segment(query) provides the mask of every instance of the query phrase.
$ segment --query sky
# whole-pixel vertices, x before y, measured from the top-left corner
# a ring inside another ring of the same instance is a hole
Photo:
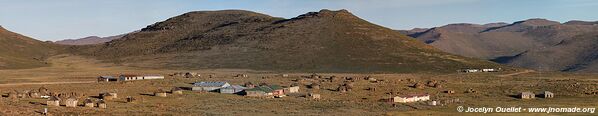
[[[598,0],[0,0],[0,25],[9,30],[44,41],[48,40],[52,41],[66,39],[73,39],[91,36],[112,36],[135,31],[157,22],[191,11],[219,10],[232,9],[248,10],[266,14],[276,17],[291,18],[309,12],[325,9],[337,10],[342,9],[347,9],[355,15],[373,23],[394,29],[429,28],[454,23],[470,23],[481,24],[497,22],[505,22],[510,23],[532,18],[542,18],[562,22],[573,20],[597,21]]]

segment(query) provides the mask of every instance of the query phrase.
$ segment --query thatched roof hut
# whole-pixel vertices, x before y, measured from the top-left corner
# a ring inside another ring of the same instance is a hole
[[[60,106],[60,103],[61,99],[60,98],[55,96],[50,96],[52,97],[48,98],[47,102],[47,106]]]
[[[95,103],[93,102],[94,101],[89,98],[85,99],[83,102],[85,107],[95,107]]]
[[[117,98],[117,94],[115,93],[111,93],[105,92],[107,93],[102,93],[99,95],[102,99],[107,100],[111,100]]]
[[[76,96],[72,96],[67,99],[65,105],[66,103],[66,107],[77,107],[78,105],[78,98],[74,97]]]
[[[105,101],[103,100],[99,100],[97,104],[98,107],[103,109],[107,108],[107,105]]]

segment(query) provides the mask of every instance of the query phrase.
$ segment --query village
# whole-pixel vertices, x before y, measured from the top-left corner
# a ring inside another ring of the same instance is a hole
[[[183,96],[189,94],[201,94],[214,93],[225,95],[235,95],[250,98],[255,98],[278,99],[288,97],[314,101],[339,99],[332,96],[345,96],[354,93],[363,93],[373,92],[385,94],[358,98],[358,101],[368,101],[372,100],[388,106],[385,107],[412,107],[418,109],[429,109],[435,107],[439,108],[456,104],[461,104],[467,102],[463,99],[452,94],[470,94],[474,95],[480,91],[473,88],[466,88],[462,90],[449,89],[447,80],[417,80],[412,78],[391,80],[387,78],[378,78],[367,75],[357,76],[339,76],[328,74],[269,74],[266,76],[262,75],[234,74],[218,75],[214,73],[176,72],[165,76],[157,74],[138,75],[130,74],[121,74],[117,76],[100,76],[96,77],[96,83],[100,85],[113,84],[125,85],[129,84],[153,82],[154,83],[160,83],[173,80],[188,80],[186,84],[173,85],[169,87],[162,87],[142,93],[125,93],[117,89],[127,89],[123,88],[106,89],[94,94],[84,94],[76,91],[62,90],[58,92],[53,91],[43,86],[36,88],[3,91],[1,100],[8,100],[31,99],[45,100],[45,102],[33,103],[48,108],[62,107],[71,108],[86,108],[108,109],[115,108],[115,105],[122,105],[121,103],[126,103],[139,104],[148,102],[137,102],[146,99],[174,99],[170,96]],[[522,100],[529,100],[539,98],[547,99],[551,98],[555,98],[555,94],[547,90],[536,91],[538,92],[525,91],[521,91],[516,94],[508,95]],[[273,79],[289,79],[286,81],[278,82],[259,81],[264,79],[268,80]],[[385,85],[395,85],[401,83],[407,86],[390,87]],[[237,80],[233,82],[225,81],[230,79]],[[48,113],[46,108],[41,114]],[[224,77],[229,79],[218,80]],[[120,103],[115,104],[115,100]]]

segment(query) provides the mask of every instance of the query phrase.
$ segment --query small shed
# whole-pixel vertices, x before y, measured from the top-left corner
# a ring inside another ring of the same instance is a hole
[[[47,106],[60,106],[60,103],[61,99],[60,98],[55,96],[51,96],[50,99],[49,97],[46,103],[47,103]]]
[[[540,96],[542,96],[544,98],[553,98],[554,97],[554,93],[553,93],[549,91],[542,91],[541,93],[540,91]]]
[[[233,94],[241,92],[245,90],[246,89],[248,88],[238,85],[230,85],[232,86],[225,87],[220,89],[220,93],[224,93]]]
[[[183,89],[182,89],[178,87],[174,87],[173,89],[172,87],[171,93],[174,94],[180,94],[178,95],[183,94]]]
[[[195,91],[215,91],[221,88],[222,88],[230,86],[230,84],[226,82],[197,82],[193,84],[192,90]]]
[[[521,99],[531,99],[535,98],[535,94],[531,92],[523,92],[518,95]]]
[[[78,99],[76,97],[72,96],[67,99],[65,105],[66,103],[66,107],[77,107],[78,103]]]
[[[88,98],[87,99],[83,101],[83,102],[86,108],[87,107],[95,107],[95,103],[93,102],[94,101]]]

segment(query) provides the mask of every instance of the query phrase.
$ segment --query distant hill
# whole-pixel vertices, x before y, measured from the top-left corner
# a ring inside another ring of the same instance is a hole
[[[67,39],[54,42],[54,43],[58,44],[67,45],[85,45],[100,44],[104,43],[117,39],[119,39],[126,35],[127,34],[122,34],[120,35],[105,37],[91,36],[83,38],[75,39]]]
[[[0,69],[10,69],[31,68],[40,67],[50,65],[46,63],[45,59],[55,53],[56,53],[57,46],[50,43],[43,42],[21,35],[7,30],[0,26]]]
[[[508,24],[501,23],[488,25],[466,24],[452,24],[427,30],[423,32],[413,33],[408,35],[446,52],[470,57],[486,59],[505,64],[522,67],[547,71],[589,71],[598,70],[594,65],[592,56],[598,52],[592,50],[597,44],[593,44],[591,40],[598,40],[593,35],[598,32],[598,26],[596,22],[576,21],[571,21],[562,24],[558,22],[544,19],[531,19]]]
[[[72,46],[71,50],[80,54],[133,66],[157,68],[183,68],[187,69],[228,68],[285,71],[338,72],[453,72],[457,69],[471,67],[487,68],[501,66],[491,62],[448,54],[393,30],[370,23],[345,10],[334,11],[328,10],[322,10],[318,12],[311,12],[289,19],[278,18],[254,12],[238,10],[225,10],[221,11],[205,11],[189,12],[149,26],[136,33],[126,35],[120,39],[114,40],[100,45]]]

